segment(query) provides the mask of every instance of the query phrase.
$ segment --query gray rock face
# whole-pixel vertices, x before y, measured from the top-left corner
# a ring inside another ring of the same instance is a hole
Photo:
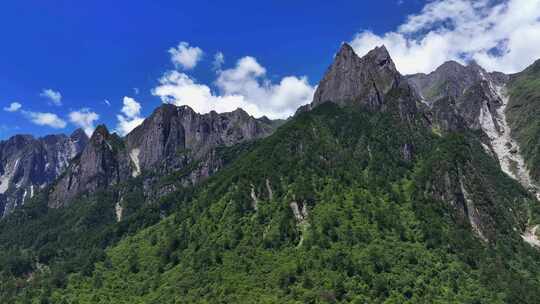
[[[351,46],[345,43],[338,52],[333,63],[329,68],[320,83],[315,93],[313,102],[310,106],[314,107],[325,102],[330,101],[342,105],[340,106],[358,104],[367,106],[368,108],[377,109],[384,103],[385,95],[392,89],[398,87],[401,76],[397,70],[388,52],[384,46],[375,48],[362,58],[357,56]]]
[[[49,197],[49,207],[57,207],[62,206],[78,195],[85,192],[92,192],[105,187],[116,184],[122,179],[126,179],[129,175],[129,164],[127,161],[127,157],[123,151],[122,140],[115,134],[110,134],[105,126],[99,125],[96,129],[85,148],[77,159],[73,160],[65,174],[57,181],[52,190]]]
[[[297,113],[308,111],[325,102],[332,102],[341,106],[362,107],[374,111],[381,111],[394,113],[398,115],[402,121],[412,124],[418,123],[417,116],[420,112],[418,106],[420,98],[417,92],[397,70],[385,46],[377,47],[362,57],[358,57],[350,45],[343,44],[330,67],[319,84],[315,93],[313,102],[298,109]],[[412,156],[405,153],[403,157],[408,158]]]
[[[169,104],[165,104],[156,109],[153,114],[124,138],[120,138],[114,134],[110,134],[104,126],[100,126],[96,129],[87,146],[78,158],[73,161],[66,174],[61,177],[53,188],[49,196],[49,206],[53,208],[63,206],[76,197],[84,193],[89,193],[115,185],[148,171],[162,175],[181,170],[197,162],[189,176],[190,183],[195,183],[211,175],[220,168],[221,162],[215,158],[214,149],[220,146],[229,146],[270,135],[274,129],[271,123],[264,119],[255,119],[240,109],[227,113],[219,114],[215,112],[201,115],[186,106],[179,107]],[[152,176],[149,181],[144,180],[145,188],[151,189],[150,184],[158,181]]]
[[[36,192],[52,183],[59,176],[63,173],[68,166],[70,161],[82,151],[88,142],[88,138],[82,130],[78,129],[71,136],[61,135],[51,135],[36,139],[29,135],[17,135],[5,141],[0,142],[0,217],[8,214],[16,207],[21,205],[27,200],[34,196]]]
[[[432,73],[403,76],[399,74],[389,54],[384,46],[375,48],[363,57],[358,57],[349,45],[344,43],[316,90],[313,102],[300,108],[298,112],[308,111],[318,105],[328,101],[344,106],[363,106],[372,110],[391,111],[399,113],[401,119],[412,123],[415,114],[420,113],[430,122],[426,124],[445,132],[463,130],[467,128],[475,130],[485,128],[486,123],[493,125],[496,130],[500,129],[496,111],[502,104],[500,88],[509,81],[509,76],[497,72],[489,73],[474,62],[466,66],[454,61],[446,62]]]
[[[483,108],[488,110],[493,118],[497,108],[503,104],[498,90],[509,80],[508,76],[497,72],[489,73],[474,62],[466,66],[454,61],[450,61],[445,63],[430,74],[417,74],[404,76],[415,89],[423,102],[431,109],[435,123],[444,131],[453,131],[465,128],[476,129],[481,129],[481,112]],[[498,128],[497,121],[493,120],[493,124]]]
[[[428,115],[424,115],[418,107],[421,103],[419,94],[398,71],[385,46],[375,48],[362,57],[358,57],[350,45],[343,44],[330,67],[319,84],[315,93],[313,102],[298,109],[297,114],[302,112],[309,111],[321,104],[331,102],[343,107],[361,107],[371,111],[380,111],[392,114],[410,126],[419,125],[423,127],[429,124]],[[414,157],[415,148],[412,143],[402,146],[402,158],[406,161],[411,161]]]
[[[215,112],[201,115],[186,106],[178,107],[168,104],[160,106],[141,126],[134,129],[126,138],[126,146],[133,162],[135,171],[133,175],[137,175],[137,171],[159,168],[166,171],[182,167],[191,160],[198,160],[204,157],[213,149],[218,146],[230,146],[245,141],[265,137],[272,133],[273,129],[272,125],[263,119],[256,119],[248,115],[245,111],[238,109],[232,112],[219,114]]]
[[[419,73],[405,76],[414,88],[417,89],[423,99],[429,103],[445,97],[450,97],[457,99],[461,97],[467,89],[474,85],[483,81],[490,81],[496,84],[501,85],[508,81],[509,77],[503,73],[497,72],[488,73],[479,65],[475,61],[465,66],[455,61],[448,61],[441,65],[434,71],[428,74]]]

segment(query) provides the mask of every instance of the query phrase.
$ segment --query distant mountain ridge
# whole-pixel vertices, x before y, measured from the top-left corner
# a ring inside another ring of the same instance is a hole
[[[6,141],[0,142],[0,154],[2,161],[0,168],[0,205],[3,215],[9,214],[14,208],[33,196],[36,191],[52,185],[50,192],[50,207],[61,207],[80,194],[99,190],[139,175],[146,170],[156,170],[163,173],[181,169],[191,163],[210,156],[211,150],[219,146],[230,146],[241,142],[264,137],[272,133],[276,124],[267,118],[255,119],[241,109],[226,113],[211,112],[207,114],[198,114],[187,106],[178,107],[170,104],[164,104],[156,109],[143,123],[123,138],[109,132],[105,125],[98,126],[89,139],[80,128],[69,137],[62,135],[51,135],[38,139],[24,135],[16,135]],[[219,168],[219,163],[210,163],[193,177],[193,182],[206,178]]]
[[[265,118],[255,119],[242,110],[219,114],[212,112],[201,116],[187,106],[177,107],[167,103],[156,109],[146,120],[123,139],[109,132],[105,126],[99,126],[90,139],[79,129],[71,137],[80,138],[80,143],[73,150],[70,145],[57,144],[53,149],[61,160],[53,165],[54,170],[34,167],[33,180],[38,180],[37,176],[46,176],[39,185],[26,179],[21,182],[11,183],[12,173],[17,157],[5,158],[0,173],[2,177],[0,203],[4,206],[2,214],[6,214],[32,196],[36,187],[44,188],[60,177],[51,190],[51,207],[62,206],[78,195],[89,192],[136,177],[146,170],[156,170],[163,173],[179,170],[194,161],[200,161],[209,156],[212,149],[221,145],[229,146],[245,141],[270,135],[277,124]],[[453,61],[448,61],[429,74],[400,75],[385,46],[378,47],[361,57],[357,56],[352,47],[344,42],[318,86],[312,103],[301,107],[298,112],[310,110],[327,101],[332,101],[341,106],[361,106],[374,110],[385,110],[385,96],[391,91],[400,90],[399,115],[405,120],[418,113],[424,116],[426,126],[445,132],[468,129],[481,130],[488,134],[484,141],[488,150],[497,157],[497,150],[501,155],[499,161],[506,164],[506,171],[526,184],[536,184],[527,177],[526,168],[522,168],[520,172],[511,172],[509,167],[524,167],[524,161],[514,152],[518,150],[517,144],[510,138],[500,140],[505,127],[504,108],[504,91],[512,76],[497,72],[488,73],[474,62],[466,66]],[[34,143],[27,137],[16,136],[1,145],[13,150],[13,143],[17,142],[19,149],[26,149]],[[214,161],[200,172],[193,174],[193,182],[211,175],[220,165]],[[46,139],[65,140],[61,135],[43,138],[45,149],[52,150]],[[406,146],[403,153],[412,154],[412,147]],[[491,144],[498,138],[500,144],[497,148]],[[18,184],[21,191],[13,190],[13,184]],[[88,140],[93,145],[86,147]]]
[[[196,162],[207,163],[192,173],[191,182],[195,183],[211,175],[220,167],[219,160],[212,160],[212,150],[220,146],[228,146],[270,135],[274,129],[271,123],[264,119],[255,119],[240,109],[226,113],[211,112],[207,114],[198,114],[186,105],[178,107],[170,104],[164,104],[158,108],[141,124],[123,138],[109,132],[104,125],[98,126],[79,158],[74,161],[63,176],[52,187],[50,196],[49,207],[65,206],[72,199],[81,194],[107,188],[138,176],[147,171],[152,171],[164,174],[180,170]]]
[[[38,191],[48,186],[60,176],[69,165],[70,161],[80,153],[86,146],[88,138],[82,129],[76,129],[69,137],[65,135],[50,135],[36,139],[29,135],[16,135],[5,141],[0,141],[0,217],[9,214],[15,208],[23,204],[26,199],[30,199]]]
[[[52,150],[59,163],[53,162],[53,169],[31,165],[34,177],[12,183],[17,157],[4,157],[1,174],[2,178],[0,198],[4,215],[33,195],[35,187],[44,188],[60,177],[51,190],[51,207],[62,206],[78,195],[106,187],[137,176],[146,170],[156,170],[162,173],[180,170],[193,161],[199,161],[208,156],[212,149],[221,145],[229,146],[248,140],[264,137],[272,133],[274,126],[268,119],[254,119],[241,109],[228,113],[218,114],[214,112],[202,115],[196,113],[187,106],[178,107],[166,104],[157,108],[146,120],[123,139],[109,132],[105,126],[99,126],[89,140],[80,129],[71,136],[81,142],[74,147],[62,135],[45,137],[40,141],[45,150]],[[401,76],[385,46],[378,47],[361,57],[357,56],[351,46],[344,43],[318,86],[311,104],[301,107],[298,112],[309,110],[327,101],[335,102],[342,106],[364,106],[373,110],[385,110],[385,96],[392,90],[401,89],[400,115],[404,120],[418,112],[424,114],[426,124],[443,132],[467,129],[484,131],[487,136],[484,141],[487,148],[505,166],[505,170],[523,183],[535,188],[525,168],[509,170],[525,166],[521,157],[515,153],[519,149],[511,137],[501,141],[506,123],[503,91],[510,80],[510,76],[497,72],[489,73],[474,62],[466,66],[453,61],[446,62],[431,73]],[[25,149],[35,143],[28,137],[16,136],[0,145],[5,149]],[[193,181],[207,177],[217,170],[218,164],[214,163],[200,172],[194,174]],[[404,154],[412,154],[411,147],[404,147]],[[50,140],[63,142],[52,146],[47,144]],[[17,185],[22,191],[15,191],[12,185]],[[29,180],[39,180],[39,185]],[[493,146],[496,140],[499,146]]]

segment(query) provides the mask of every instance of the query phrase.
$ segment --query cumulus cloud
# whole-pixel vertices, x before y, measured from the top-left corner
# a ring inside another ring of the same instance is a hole
[[[48,126],[52,128],[59,129],[65,128],[67,123],[62,119],[55,114],[51,113],[25,111],[24,111],[23,110],[23,114],[33,123],[42,126]]]
[[[193,69],[202,58],[204,52],[198,47],[192,47],[186,42],[180,42],[176,48],[170,48],[168,52],[171,56],[171,60],[175,65],[176,67],[180,67],[184,69],[184,70],[188,70]]]
[[[129,118],[133,118],[139,116],[141,108],[141,105],[134,99],[127,96],[123,98],[123,102],[122,113],[126,115],[125,116]]]
[[[60,106],[62,103],[62,96],[60,92],[50,89],[43,89],[41,93],[40,92],[40,96],[47,99],[55,105]]]
[[[4,111],[11,112],[15,112],[22,108],[21,107],[23,105],[17,102],[12,102],[8,107],[4,107]]]
[[[214,55],[213,68],[215,70],[220,70],[222,65],[223,65],[225,61],[224,55],[222,52],[218,52]]]
[[[258,117],[265,115],[271,118],[285,118],[293,113],[301,105],[311,102],[313,97],[314,89],[309,83],[306,77],[286,76],[277,83],[272,83],[266,76],[266,69],[258,63],[256,59],[250,56],[239,59],[234,68],[218,71],[218,76],[215,84],[219,92],[213,92],[208,85],[198,83],[187,74],[177,71],[167,72],[159,81],[159,85],[152,91],[153,95],[160,97],[163,102],[178,105],[188,105],[201,114],[211,111],[224,112],[232,111],[240,107],[252,115]]]
[[[99,115],[96,113],[91,111],[87,107],[77,111],[73,111],[69,113],[69,118],[71,122],[77,126],[82,128],[88,136],[91,136],[95,128],[93,123],[99,119]]]
[[[117,115],[118,122],[116,130],[119,134],[123,136],[127,134],[142,123],[145,119],[140,116],[141,106],[136,100],[130,97],[125,96],[123,99],[123,106],[121,110],[121,114]]]
[[[401,73],[430,72],[445,61],[454,60],[464,63],[473,59],[487,69],[510,73],[519,72],[540,57],[540,20],[540,0],[503,0],[495,2],[491,0],[436,0],[427,3],[419,14],[409,16],[406,22],[393,31],[379,35],[369,31],[364,31],[357,34],[351,43],[358,55],[362,55],[378,45],[386,45]]]

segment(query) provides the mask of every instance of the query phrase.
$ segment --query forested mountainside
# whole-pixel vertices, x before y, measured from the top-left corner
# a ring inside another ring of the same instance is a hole
[[[536,61],[534,64],[522,72],[512,76],[508,86],[510,95],[510,100],[507,113],[510,126],[516,139],[520,144],[522,148],[522,153],[526,160],[528,169],[530,168],[532,177],[539,182],[540,178],[540,122],[537,118],[540,114],[540,61]]]
[[[164,105],[126,138],[120,138],[99,126],[85,148],[70,164],[62,176],[0,222],[0,296],[5,303],[408,303],[536,303],[540,295],[540,242],[535,230],[540,221],[540,204],[536,197],[537,121],[532,115],[525,120],[516,118],[538,101],[535,65],[518,75],[489,74],[477,65],[446,64],[430,74],[402,76],[383,46],[360,58],[344,43],[318,87],[314,100],[281,126],[264,119],[256,120],[239,112],[220,119],[245,123],[216,123],[217,113],[200,116],[189,109]],[[184,117],[185,112],[204,121],[192,129]]]

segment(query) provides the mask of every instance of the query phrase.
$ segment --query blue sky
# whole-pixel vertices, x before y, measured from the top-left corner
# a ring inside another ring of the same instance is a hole
[[[221,51],[225,56],[225,66],[233,65],[236,60],[247,55],[255,57],[268,71],[270,79],[289,75],[306,75],[312,85],[318,81],[340,43],[351,39],[354,33],[362,29],[372,29],[377,32],[387,31],[403,21],[406,15],[418,9],[418,5],[398,5],[397,1],[368,1],[321,1],[317,3],[310,1],[47,1],[8,1],[0,3],[0,36],[3,42],[0,51],[0,106],[6,107],[13,102],[19,102],[26,111],[55,113],[66,121],[69,112],[83,108],[89,108],[99,114],[99,123],[106,123],[112,130],[117,124],[116,114],[121,110],[123,96],[135,98],[141,105],[142,116],[148,115],[162,101],[151,93],[162,74],[173,67],[167,50],[183,40],[204,50],[203,60],[190,72],[198,81],[211,84],[216,74],[211,69],[214,52]],[[32,124],[23,113],[0,111],[0,139],[18,133],[28,133],[36,135],[71,131],[75,126],[69,122],[64,129]],[[46,98],[39,96],[44,89],[51,89],[62,94],[61,106],[54,105]],[[105,98],[111,103],[110,107],[105,104]]]
[[[246,107],[252,115],[287,116],[299,103],[307,100],[342,42],[351,42],[358,53],[382,43],[388,44],[392,55],[396,54],[398,67],[408,72],[416,69],[411,63],[421,57],[429,61],[420,68],[427,70],[447,59],[455,57],[455,51],[444,49],[445,56],[434,56],[435,52],[422,46],[428,32],[440,27],[436,19],[471,22],[466,7],[455,15],[450,12],[464,0],[438,0],[430,4],[447,5],[448,15],[438,16],[429,13],[429,3],[417,0],[353,1],[125,1],[16,1],[7,0],[0,3],[0,36],[2,40],[0,54],[0,139],[19,133],[27,133],[39,136],[52,133],[68,133],[78,126],[85,126],[89,132],[94,124],[105,123],[111,129],[121,132],[130,129],[164,101],[179,104],[187,104],[202,112],[208,109],[227,110],[236,105]],[[194,67],[186,66],[172,58],[181,51],[181,41],[185,49],[197,53]],[[217,52],[224,54],[224,63],[216,68],[214,60]],[[492,44],[508,37],[496,37],[478,48],[484,50]],[[493,67],[521,66],[509,63],[494,62]],[[481,58],[478,50],[470,50],[473,59]],[[483,9],[492,11],[495,4],[486,4]],[[431,23],[421,18],[427,16],[433,19]],[[518,2],[524,0],[509,0],[504,2]],[[535,4],[538,0],[525,0]]]

